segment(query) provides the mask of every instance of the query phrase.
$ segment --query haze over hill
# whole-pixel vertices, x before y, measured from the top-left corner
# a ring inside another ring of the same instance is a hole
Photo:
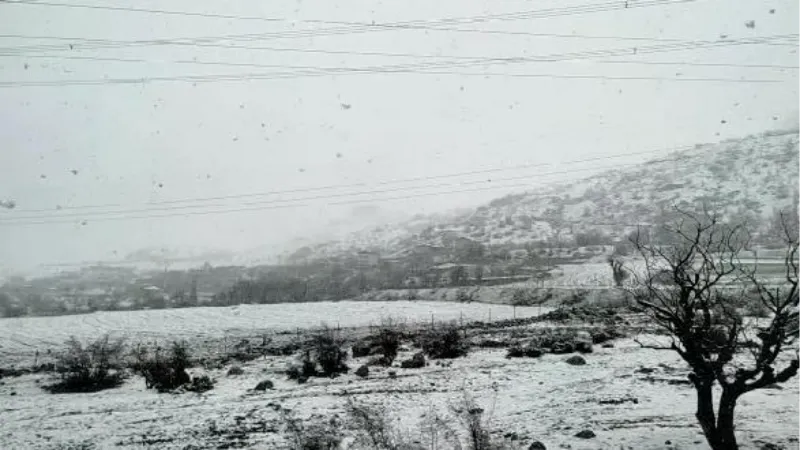
[[[640,224],[659,224],[667,220],[674,207],[693,208],[702,203],[729,216],[757,223],[764,222],[777,210],[785,209],[797,203],[798,189],[798,130],[784,130],[765,133],[713,144],[703,144],[634,166],[614,169],[574,182],[552,183],[536,190],[501,197],[475,209],[442,216],[420,216],[400,224],[388,224],[350,235],[345,239],[314,246],[311,252],[302,252],[309,258],[338,256],[362,250],[376,251],[388,255],[400,253],[414,245],[443,245],[443,239],[466,238],[484,245],[523,244],[527,242],[557,239],[570,240],[578,233],[597,231],[618,236]]]

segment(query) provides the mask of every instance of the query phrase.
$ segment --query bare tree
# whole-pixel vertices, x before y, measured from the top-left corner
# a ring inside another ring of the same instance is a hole
[[[634,274],[637,284],[632,289],[637,303],[655,324],[671,336],[672,342],[667,346],[640,344],[647,347],[676,351],[692,370],[689,378],[697,392],[696,417],[711,448],[715,450],[736,450],[738,446],[735,434],[734,413],[737,401],[743,394],[791,379],[798,372],[798,359],[795,346],[798,335],[798,236],[796,230],[792,230],[788,219],[783,222],[784,240],[787,248],[785,261],[786,271],[777,286],[758,278],[754,267],[740,264],[737,254],[746,247],[749,235],[743,228],[722,223],[717,216],[707,213],[695,215],[679,210],[681,219],[665,229],[675,238],[670,246],[652,244],[636,236],[633,240],[636,249],[644,261],[644,270]],[[741,296],[731,294],[734,286],[743,292],[746,287],[771,311],[768,325],[759,328],[756,320],[742,317],[738,312]],[[722,392],[715,412],[713,386],[719,384]]]

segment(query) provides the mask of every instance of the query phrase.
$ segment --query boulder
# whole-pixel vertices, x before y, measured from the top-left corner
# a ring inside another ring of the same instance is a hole
[[[272,381],[268,380],[264,380],[264,381],[259,382],[254,389],[256,391],[264,391],[268,389],[273,389],[274,385]]]
[[[546,446],[541,442],[539,441],[535,441],[528,446],[528,450],[546,450]]]
[[[596,437],[596,435],[592,430],[586,429],[575,434],[575,438],[576,437],[583,439],[590,439]]]
[[[583,357],[578,355],[575,355],[565,360],[565,362],[571,365],[586,365],[586,361]]]
[[[362,365],[356,370],[355,374],[361,378],[365,378],[369,376],[369,367],[366,365]]]

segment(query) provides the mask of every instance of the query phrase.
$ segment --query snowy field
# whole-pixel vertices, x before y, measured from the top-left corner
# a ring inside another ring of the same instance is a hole
[[[480,321],[508,319],[514,317],[514,309],[507,305],[421,301],[394,301],[390,302],[331,302],[261,305],[241,305],[229,307],[206,307],[139,311],[97,312],[91,314],[49,317],[8,318],[0,319],[0,357],[12,357],[59,348],[71,335],[83,340],[94,339],[105,333],[125,338],[130,341],[173,339],[220,339],[226,336],[255,335],[262,332],[272,332],[319,326],[324,323],[330,326],[352,327],[378,324],[386,318],[406,323],[455,320]],[[515,314],[517,318],[534,316],[549,309],[518,307]]]
[[[447,420],[451,405],[457,404],[467,390],[486,411],[489,428],[495,432],[495,440],[513,434],[518,438],[508,449],[525,448],[535,439],[544,442],[548,449],[572,449],[699,450],[707,447],[693,416],[695,401],[693,388],[685,384],[687,368],[674,353],[642,349],[628,339],[609,349],[596,347],[595,353],[586,355],[587,366],[566,365],[564,355],[546,355],[538,359],[506,359],[504,350],[476,350],[446,368],[432,364],[422,369],[375,368],[364,381],[351,373],[336,379],[313,379],[301,386],[278,373],[292,358],[272,357],[245,363],[243,376],[225,376],[226,368],[208,373],[218,381],[216,388],[204,394],[160,394],[146,390],[142,379],[134,377],[120,388],[91,394],[46,394],[38,386],[45,374],[6,379],[0,390],[0,449],[92,448],[65,446],[93,442],[97,449],[116,448],[189,449],[223,448],[286,449],[280,412],[288,410],[297,418],[324,421],[342,412],[348,395],[358,402],[385,404],[405,437],[426,441],[417,435],[426,416],[440,415]],[[743,449],[759,449],[766,442],[797,449],[798,385],[796,378],[779,389],[760,390],[743,396],[737,408],[737,433]],[[251,389],[265,378],[275,382],[275,389],[257,393]],[[583,429],[591,429],[597,437],[584,440],[574,436]],[[459,429],[458,421],[449,416],[449,426]],[[411,353],[404,351],[398,359],[407,359]],[[397,371],[394,380],[388,376],[388,370]]]

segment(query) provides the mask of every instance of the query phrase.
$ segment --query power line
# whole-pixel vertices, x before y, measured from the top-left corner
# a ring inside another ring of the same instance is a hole
[[[434,19],[377,24],[373,23],[323,20],[301,20],[301,22],[341,26],[323,29],[284,32],[280,37],[302,37],[343,34],[400,29],[410,29],[439,24],[450,24],[479,23],[496,20],[514,20],[544,18],[618,10],[626,10],[645,7],[693,2],[697,0],[643,0],[641,1],[617,1],[602,3],[592,3],[556,8],[550,8],[510,13],[478,16]],[[286,22],[288,19],[271,17],[234,15],[168,10],[71,3],[40,1],[7,0],[3,3],[10,4],[100,10],[194,17],[201,17],[234,20],[252,20],[274,22]]]
[[[778,39],[784,39],[787,35],[779,35],[762,38],[750,38],[731,41],[703,41],[630,48],[597,50],[528,57],[506,58],[489,58],[485,60],[478,60],[459,62],[435,62],[399,65],[393,65],[358,67],[312,67],[299,71],[281,73],[271,72],[262,73],[195,75],[132,78],[111,78],[79,80],[27,81],[10,81],[0,82],[0,87],[33,87],[112,84],[138,84],[148,82],[162,82],[166,81],[199,82],[261,80],[284,78],[294,78],[304,76],[319,76],[350,73],[402,73],[472,75],[490,75],[484,73],[432,72],[428,69],[467,67],[485,65],[548,61],[560,61],[610,56],[624,56],[694,49],[711,48],[738,45],[748,45]],[[588,79],[651,80],[741,82],[753,83],[780,82],[780,80],[752,80],[716,78],[712,79],[694,78],[648,77],[624,77],[583,75],[545,74],[520,74],[516,76],[534,77]],[[514,74],[501,74],[509,76]]]
[[[0,34],[0,38],[10,39],[30,39],[66,41],[72,45],[54,44],[31,46],[0,47],[0,52],[8,53],[13,52],[38,51],[57,51],[99,49],[141,46],[210,44],[214,42],[231,41],[250,41],[261,40],[270,35],[260,34],[243,34],[199,37],[167,38],[147,40],[134,40],[124,41],[94,38],[11,34]],[[683,42],[683,39],[627,36],[605,36],[578,34],[549,33],[499,30],[459,29],[437,27],[433,30],[442,31],[455,31],[493,34],[497,33],[529,36],[536,37],[549,37],[600,40],[625,40],[651,42]],[[264,47],[255,47],[258,49],[278,51],[315,52],[321,52],[321,50],[308,50],[296,48],[292,49]],[[230,48],[238,48],[253,49],[253,47],[241,46],[234,46]],[[791,43],[779,43],[774,45],[794,45]],[[96,45],[90,45],[74,44],[77,42]],[[215,47],[226,48],[226,46],[216,46]]]
[[[282,68],[287,69],[320,69],[315,66],[295,66],[268,64],[219,61],[187,60],[153,60],[141,58],[130,58],[74,55],[46,55],[40,54],[32,55],[28,54],[23,57],[28,58],[70,60],[154,64],[176,64],[205,65],[231,67]],[[592,60],[596,64],[664,65],[678,66],[719,67],[765,69],[798,69],[800,66],[772,64],[747,64],[680,61],[672,61]],[[429,58],[478,61],[496,60],[503,61],[515,58],[501,57],[450,55],[438,55],[403,53],[334,51],[307,49],[280,49],[280,50],[343,55],[395,57],[410,58]],[[550,63],[557,62],[570,62],[554,60],[533,61],[534,62]],[[17,56],[0,53],[0,57],[8,57]]]
[[[353,183],[349,184],[330,185],[259,192],[227,195],[221,196],[193,198],[152,202],[147,203],[147,205],[171,205],[183,203],[192,203],[268,196],[353,188],[370,186],[370,183]],[[482,169],[444,174],[397,179],[381,181],[374,184],[381,185],[389,185],[460,177],[474,175],[479,175],[517,170],[555,165],[551,163],[527,163],[510,166]],[[658,153],[684,151],[693,148],[691,145],[632,152],[621,153],[560,162],[557,164],[575,164]],[[91,209],[114,207],[126,207],[122,204],[105,204],[101,205],[87,205],[62,207],[61,210]],[[15,212],[24,213],[52,212],[52,209],[16,209]]]
[[[307,201],[325,200],[337,198],[393,192],[400,192],[414,189],[437,188],[451,186],[464,186],[478,184],[492,183],[496,181],[514,181],[522,179],[528,179],[534,176],[560,175],[591,170],[601,170],[640,165],[637,163],[600,167],[594,167],[550,172],[491,180],[480,180],[467,182],[387,189],[341,194],[323,195],[291,199],[244,203],[243,208],[203,211],[192,211],[152,215],[147,213],[196,208],[221,207],[226,205],[211,205],[177,206],[144,210],[134,210],[77,214],[63,214],[44,216],[29,216],[0,220],[0,225],[29,225],[59,223],[72,223],[76,220],[57,220],[69,217],[95,221],[118,220],[171,217],[189,215],[199,215],[262,210],[303,206],[310,206],[306,203],[296,203]],[[326,205],[340,205],[421,197],[425,196],[522,187],[531,187],[530,183],[521,184],[493,186],[471,189],[461,189],[450,191],[425,193],[396,197],[330,202]],[[121,216],[107,216],[115,214],[141,214],[145,215]],[[681,158],[659,160],[659,162],[680,160]],[[35,222],[24,222],[24,220],[32,220]],[[40,219],[57,219],[42,221]]]

